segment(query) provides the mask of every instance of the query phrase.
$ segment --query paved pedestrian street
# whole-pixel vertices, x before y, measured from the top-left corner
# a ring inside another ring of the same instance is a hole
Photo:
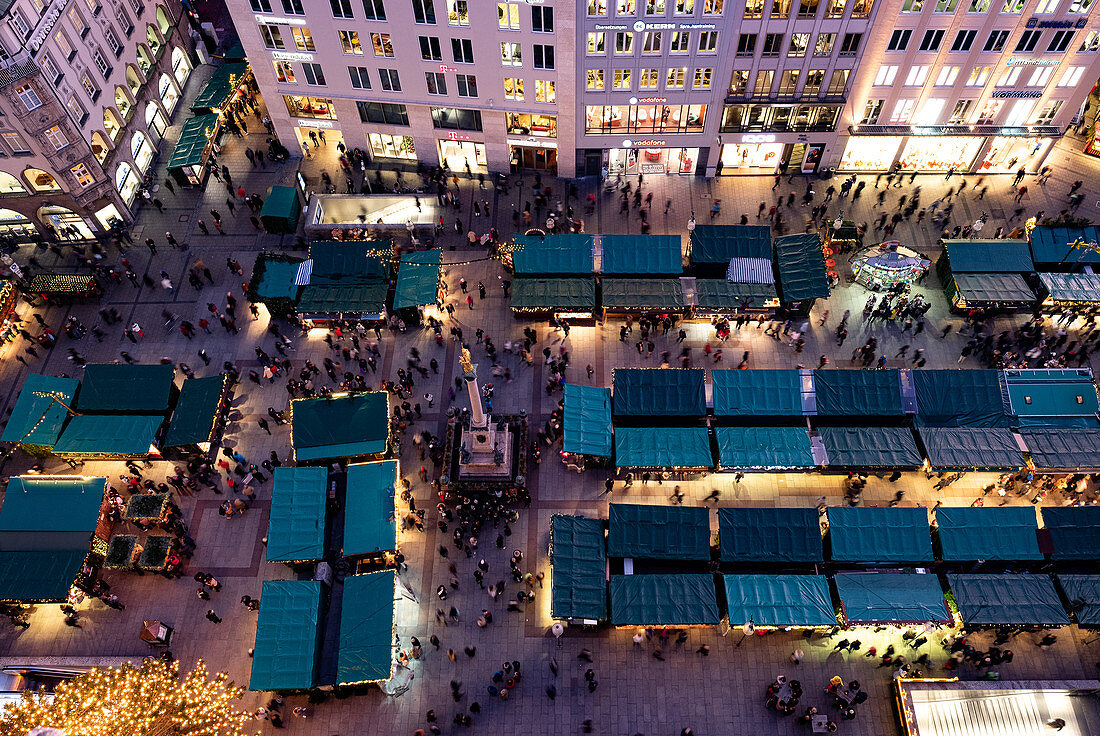
[[[927,653],[926,675],[977,679],[986,671],[968,662],[947,673],[941,632],[933,630],[920,650],[910,650],[900,628],[744,633],[741,621],[688,629],[686,643],[660,642],[660,629],[636,645],[636,627],[567,628],[559,639],[551,633],[549,531],[555,513],[607,519],[609,502],[667,505],[677,484],[685,506],[783,508],[845,505],[845,473],[709,473],[698,479],[616,485],[605,495],[606,470],[570,471],[559,459],[560,444],[546,447],[527,484],[532,500],[497,547],[503,524],[484,529],[474,555],[464,555],[438,526],[437,496],[421,477],[413,432],[446,433],[449,389],[461,373],[459,344],[449,338],[437,347],[431,330],[382,331],[377,372],[363,376],[372,390],[404,368],[411,349],[439,363],[439,373],[415,378],[414,402],[430,392],[436,400],[408,427],[399,460],[418,509],[425,509],[424,531],[401,530],[398,542],[406,562],[395,606],[397,645],[406,652],[415,636],[423,649],[387,688],[313,704],[306,719],[289,714],[308,697],[290,694],[282,710],[288,733],[316,736],[402,735],[430,729],[425,714],[433,708],[443,731],[463,730],[451,720],[478,703],[470,733],[581,734],[587,721],[596,734],[673,736],[688,727],[701,736],[794,734],[810,728],[765,707],[766,689],[780,674],[804,687],[797,714],[814,705],[838,724],[839,734],[896,734],[891,668],[866,652],[892,645],[910,661]],[[158,191],[166,210],[143,209],[130,233],[135,245],[108,251],[107,266],[128,258],[139,284],[109,282],[101,302],[19,309],[29,332],[40,333],[33,311],[59,336],[56,345],[31,356],[21,338],[0,347],[0,408],[6,421],[28,373],[82,378],[82,363],[115,363],[124,351],[138,364],[173,363],[181,381],[185,365],[199,377],[216,375],[228,360],[243,374],[235,387],[224,444],[257,464],[272,452],[289,464],[291,427],[271,421],[269,433],[257,421],[290,408],[285,377],[252,383],[247,372],[264,368],[254,349],[276,354],[267,309],[248,315],[241,277],[226,267],[227,258],[240,261],[246,282],[260,252],[295,252],[297,237],[256,232],[243,205],[230,214],[224,184],[210,178],[204,190]],[[240,603],[242,596],[260,597],[262,581],[297,579],[290,567],[264,561],[272,490],[270,472],[245,513],[224,517],[218,508],[235,495],[222,472],[217,493],[173,494],[197,548],[178,579],[107,570],[105,578],[126,609],[117,611],[90,597],[78,606],[78,626],[68,626],[55,603],[34,606],[28,628],[0,625],[0,662],[56,657],[96,659],[155,655],[137,636],[145,621],[160,620],[174,627],[171,651],[186,667],[200,657],[239,684],[248,684],[258,614]],[[617,367],[658,368],[663,350],[679,355],[675,329],[657,338],[655,355],[646,358],[618,335],[622,319],[572,325],[567,336],[547,323],[514,318],[498,277],[508,278],[500,262],[469,246],[449,213],[441,245],[449,299],[458,308],[444,326],[462,328],[481,381],[495,384],[493,414],[528,414],[532,430],[543,426],[563,396],[545,391],[549,367],[503,351],[498,358],[512,379],[490,374],[491,361],[472,336],[479,327],[498,345],[523,339],[527,327],[537,330],[536,356],[545,347],[569,352],[568,382],[609,388]],[[704,346],[719,344],[706,321],[684,326],[698,368],[735,368],[746,353],[749,368],[816,368],[824,355],[830,370],[855,369],[850,352],[874,336],[887,367],[912,368],[912,353],[922,348],[927,368],[984,368],[974,354],[959,361],[968,339],[961,316],[950,314],[935,267],[914,290],[931,303],[923,333],[902,332],[902,324],[860,319],[870,291],[848,281],[846,256],[840,257],[840,286],[814,306],[801,352],[752,322],[722,343],[723,362],[704,357]],[[794,207],[779,207],[788,234],[806,231],[810,208],[799,204],[808,185],[820,205],[828,182],[797,177],[773,190],[773,177],[649,177],[641,185],[653,195],[652,232],[686,236],[693,211],[698,224],[758,224],[757,207],[794,193]],[[1052,217],[1068,206],[1071,182],[1085,179],[1087,194],[1077,216],[1100,217],[1100,161],[1079,153],[1082,140],[1068,136],[1049,160],[1055,171],[1044,185],[1031,182],[1016,218],[1012,176],[985,176],[988,193],[979,200],[975,175],[955,202],[951,225],[968,225],[987,213],[986,236],[1042,211]],[[1056,629],[1056,642],[1039,647],[1044,632],[1012,635],[1013,660],[994,667],[1002,680],[1087,681],[1096,679],[1100,647],[1091,631],[1071,626]],[[225,141],[220,159],[249,194],[292,183],[298,170],[318,189],[322,171],[343,180],[334,147],[321,147],[315,158],[252,167],[244,150],[265,147],[263,127],[256,123],[247,137]],[[905,472],[895,481],[872,474],[862,495],[862,506],[969,506],[983,496],[998,474],[971,472],[941,491],[923,472]],[[505,240],[518,231],[512,217],[530,199],[534,176],[509,176],[509,191],[460,178],[458,215],[479,235],[494,226]],[[565,201],[571,182],[542,177],[551,199],[574,209],[588,233],[639,233],[637,209],[620,215],[617,198],[593,180],[576,180],[577,194]],[[826,214],[872,224],[880,212],[895,212],[898,198],[920,185],[925,206],[962,179],[923,175],[888,191],[885,208],[875,207],[874,175],[858,201],[833,199]],[[42,473],[105,476],[118,489],[128,472],[122,461],[88,460],[75,471],[55,456],[40,460],[17,450],[1,466],[6,480],[41,464]],[[523,571],[544,576],[520,611],[506,610],[517,584],[494,600],[474,580],[480,558],[488,564],[487,581],[505,578],[514,550],[523,552]],[[332,355],[323,330],[278,323],[290,340],[291,375]],[[237,299],[237,335],[215,322],[189,340],[161,317],[164,310],[196,324],[211,303],[224,310],[228,292]],[[869,696],[854,720],[842,720],[825,690],[833,676],[859,681]],[[926,221],[902,220],[893,237],[936,262],[939,232]],[[489,694],[493,673],[512,660],[520,662],[522,676],[506,701]],[[23,265],[34,254],[44,268],[78,270],[77,258],[24,247],[14,258]],[[998,315],[986,325],[986,334],[1013,333],[1030,315]],[[70,315],[104,333],[71,340],[60,329]],[[203,235],[196,224],[214,208],[223,216],[225,234]],[[223,586],[203,601],[193,576],[199,570],[215,576]],[[466,308],[458,281],[487,284],[487,294]],[[177,471],[170,461],[157,461],[143,473],[158,483]],[[189,101],[213,71],[208,65],[190,76],[184,101]],[[839,348],[834,332],[845,309],[851,311],[848,341]],[[190,286],[187,274],[200,259],[214,279]],[[161,145],[159,174],[180,128],[179,117]],[[249,692],[243,704],[252,711],[269,703],[272,693]],[[966,637],[979,652],[993,645],[992,629]],[[836,642],[858,636],[863,646],[857,654],[835,650]],[[474,197],[491,201],[490,217],[471,217]],[[1003,503],[1033,508],[1032,495],[1009,494]],[[438,623],[436,610],[457,606],[460,620]],[[1038,508],[1072,503],[1065,494],[1050,493]],[[98,313],[102,308],[118,310],[122,321],[108,326]],[[136,321],[145,335],[131,343],[122,330]],[[1069,340],[1082,339],[1083,319],[1068,326]],[[1090,484],[1079,500],[1095,504],[1098,489]],[[475,623],[484,608],[494,615],[484,628]],[[590,692],[584,672],[591,667],[598,686]],[[442,469],[428,461],[427,478],[438,479]],[[451,681],[460,682],[461,700],[452,700]],[[273,731],[271,721],[255,721],[255,730]],[[450,589],[446,602],[435,599],[439,586]],[[169,247],[166,231],[188,248]],[[148,237],[157,243],[155,256],[142,245]],[[315,385],[336,386],[321,372]],[[453,406],[470,406],[463,390]],[[161,287],[162,269],[175,288]],[[716,198],[722,213],[709,218]],[[577,657],[590,649],[591,664]],[[222,622],[204,617],[211,608]]]

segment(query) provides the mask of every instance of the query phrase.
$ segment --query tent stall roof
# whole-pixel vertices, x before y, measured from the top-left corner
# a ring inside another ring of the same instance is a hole
[[[1021,429],[1017,433],[1023,441],[1032,462],[1037,469],[1044,470],[1088,471],[1100,469],[1100,429],[1074,428],[1071,432],[1064,429]]]
[[[960,297],[970,303],[995,302],[1034,302],[1035,293],[1019,273],[972,273],[970,274],[957,274],[953,276],[956,291]]]
[[[210,441],[214,425],[218,417],[221,399],[227,378],[224,374],[209,377],[185,379],[165,437],[165,447],[174,447],[201,443]]]
[[[330,285],[373,284],[386,281],[389,275],[391,243],[387,241],[364,240],[360,241],[315,241],[310,244],[308,263],[308,283],[312,285]]]
[[[1004,428],[975,427],[947,428],[921,427],[918,432],[932,467],[939,469],[964,469],[987,470],[1016,469],[1024,467],[1023,454],[1011,430]]]
[[[681,237],[677,235],[601,235],[602,259],[602,273],[607,274],[636,275],[679,275],[682,271]]]
[[[1044,525],[1050,535],[1053,551],[1051,557],[1056,560],[1100,560],[1100,507],[1088,506],[1084,507],[1044,507],[1041,512]]]
[[[900,371],[896,369],[878,370],[813,370],[818,415],[823,416],[900,416],[904,414],[902,403]]]
[[[613,432],[611,408],[611,390],[605,388],[567,383],[564,390],[564,435],[562,449],[566,452],[602,457],[611,457],[613,452]]]
[[[593,236],[581,234],[559,234],[557,235],[535,236],[516,235],[513,239],[516,249],[512,253],[515,275],[548,274],[577,275],[594,273]]]
[[[319,560],[324,556],[326,519],[328,473],[326,467],[297,467],[281,466],[274,469],[266,557],[268,562],[290,562]]]
[[[218,67],[197,95],[190,108],[193,111],[214,109],[222,106],[240,83],[248,68],[248,62],[237,62],[235,63],[225,63]]]
[[[773,263],[770,258],[742,258],[731,258],[725,276],[726,281],[747,285],[775,285],[775,277]]]
[[[1074,612],[1075,617],[1079,625],[1083,626],[1094,627],[1100,626],[1100,575],[1057,574],[1057,578]]]
[[[816,508],[766,508],[732,507],[718,509],[720,555],[723,562],[810,563],[823,561],[821,531]]]
[[[299,266],[302,261],[300,258],[289,260],[270,258],[265,258],[263,262],[263,271],[255,287],[255,295],[262,299],[293,299],[297,297],[299,286],[296,281]]]
[[[393,306],[395,310],[413,307],[432,305],[437,302],[442,258],[442,250],[437,248],[429,250],[402,255],[398,271]]]
[[[269,191],[260,211],[260,217],[266,231],[272,233],[290,233],[295,229],[301,213],[301,205],[299,201],[297,188],[293,186],[272,186]]]
[[[166,166],[167,170],[177,169],[187,166],[201,166],[203,162],[203,152],[209,141],[209,136],[217,126],[218,114],[214,113],[193,116],[184,123],[179,137],[173,148]]]
[[[950,615],[938,577],[933,574],[895,573],[840,573],[834,578],[845,617],[850,623],[901,623],[950,622]]]
[[[344,520],[343,554],[347,556],[372,555],[396,548],[395,496],[398,477],[396,460],[348,465],[347,472],[347,487]]]
[[[1061,603],[1052,580],[1049,576],[1033,574],[947,574],[948,584],[965,625],[1068,625],[1070,621]]]
[[[1026,507],[957,507],[941,506],[935,511],[943,560],[948,561],[980,561],[984,560],[1015,561],[1042,560],[1043,556],[1038,547],[1037,534],[1037,520],[1034,508]]]
[[[309,285],[304,287],[297,305],[297,314],[304,315],[336,314],[357,315],[374,315],[383,313],[388,292],[387,283],[356,284],[338,286],[330,285]]]
[[[829,297],[830,289],[825,266],[821,235],[805,233],[777,237],[774,242],[776,254],[775,260],[779,275],[780,293],[783,301],[789,303],[808,299]]]
[[[263,582],[249,689],[255,691],[299,690],[312,688],[316,683],[322,585],[320,581],[299,580],[289,581],[268,580]]]
[[[602,282],[602,306],[606,308],[619,309],[635,308],[661,310],[682,310],[685,303],[681,282],[678,278],[658,279],[642,279],[604,278]]]
[[[705,383],[705,369],[654,369],[618,368],[613,371],[614,404],[614,415],[619,416],[675,416],[702,417],[706,412]]]
[[[1055,273],[1042,273],[1037,274],[1053,302],[1072,302],[1095,303],[1100,302],[1100,274],[1090,273],[1077,273],[1073,274]]]
[[[0,550],[0,601],[38,602],[67,601],[72,586],[88,554],[88,549],[86,544],[83,549]]]
[[[916,424],[921,425],[952,427],[960,426],[983,427],[1008,427],[1011,423],[1009,416],[1011,412],[1002,371],[977,369],[973,370],[946,369],[942,370],[916,370],[911,372],[917,404]]]
[[[75,550],[80,549],[87,554],[91,538],[96,529],[107,482],[105,477],[80,477],[19,476],[9,478],[0,508],[0,550],[9,551]]]
[[[948,239],[942,242],[948,256],[952,273],[988,273],[992,272],[1013,273],[1029,273],[1035,271],[1028,242],[1024,240],[990,239],[966,240]]]
[[[769,370],[747,370],[728,369],[712,371],[714,416],[736,416],[755,417],[764,415],[772,416],[801,417],[804,413],[802,394],[802,376],[798,370],[791,369]]]
[[[1012,414],[1017,418],[1021,426],[1065,426],[1098,427],[1097,413],[1100,409],[1100,402],[1090,369],[1011,369],[1004,372]]]
[[[751,621],[756,627],[767,626],[785,627],[790,626],[837,626],[837,619],[827,579],[824,575],[723,575],[729,622],[732,627]]]
[[[94,413],[165,413],[169,410],[174,384],[175,369],[172,365],[152,364],[121,364],[90,364],[86,366],[75,409],[81,414]]]
[[[390,569],[363,575],[352,575],[345,578],[341,608],[336,684],[345,685],[389,679],[393,663],[394,646],[395,570]]]
[[[716,625],[720,620],[713,575],[707,574],[677,574],[673,575],[612,575],[610,579],[611,621],[614,626],[663,626]]]
[[[768,301],[776,300],[778,297],[775,285],[770,283],[737,283],[722,279],[696,279],[695,284],[695,305],[703,310],[722,309],[763,308]]]
[[[733,258],[760,258],[772,260],[772,240],[770,227],[757,225],[707,225],[697,224],[690,235],[691,251],[691,261],[696,264],[726,264]]]
[[[137,457],[149,455],[159,429],[165,420],[163,415],[106,415],[86,414],[73,417],[68,424],[52,450],[55,454],[80,456],[93,455],[111,455]]]
[[[929,562],[933,560],[928,514],[924,507],[829,507],[828,514],[832,561],[875,564],[901,562]]]
[[[22,387],[3,432],[0,441],[51,448],[56,442],[69,415],[68,411],[62,404],[71,406],[79,384],[76,379],[55,377],[29,373]]]
[[[1047,227],[1040,226],[1031,230],[1029,237],[1033,259],[1035,263],[1063,265],[1071,267],[1078,264],[1100,264],[1100,254],[1085,248],[1071,248],[1069,243],[1079,240],[1086,242],[1100,241],[1100,228],[1093,226],[1082,228]]]
[[[858,468],[910,468],[919,466],[923,463],[910,429],[902,427],[866,427],[860,428],[838,427],[823,427],[818,430],[827,454],[826,466]]]
[[[551,517],[551,616],[555,618],[572,619],[603,620],[607,618],[607,567],[603,524],[601,520],[556,514]]]
[[[513,282],[511,297],[511,305],[513,309],[581,311],[588,312],[593,311],[596,305],[595,282],[590,278],[561,278],[517,277]]]
[[[292,440],[296,461],[315,460],[384,453],[387,449],[389,428],[389,411],[387,395],[383,392],[367,392],[332,398],[302,399],[292,401]]]
[[[613,557],[650,559],[710,560],[710,541],[709,510],[704,507],[666,506],[611,503],[609,507],[609,530],[607,544],[607,555]]]
[[[615,430],[615,464],[621,468],[712,468],[714,464],[708,432],[705,427],[691,428],[666,427],[662,428],[638,428],[620,427]]]
[[[805,427],[720,427],[715,430],[718,444],[718,465],[724,469],[779,470],[816,467],[809,436]]]

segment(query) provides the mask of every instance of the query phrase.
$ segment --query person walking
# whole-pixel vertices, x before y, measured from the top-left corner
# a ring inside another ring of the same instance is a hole
[[[209,609],[204,616],[213,623],[218,624],[222,622],[222,618],[219,617],[213,609]]]

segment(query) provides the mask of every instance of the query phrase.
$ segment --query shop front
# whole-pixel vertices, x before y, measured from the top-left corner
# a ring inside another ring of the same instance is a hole
[[[415,145],[411,136],[370,133],[368,139],[372,158],[414,162],[417,160]]]
[[[953,169],[959,172],[969,172],[985,140],[977,136],[911,136],[905,144],[899,162],[902,170],[920,172],[945,172]]]
[[[38,233],[37,229],[31,221],[31,220],[21,213],[10,209],[0,209],[0,237],[27,238],[35,237]]]
[[[335,148],[339,144],[344,143],[342,132],[329,120],[318,120],[298,119],[295,132],[299,150],[304,150],[302,146],[308,143],[310,150],[323,146]]]
[[[720,159],[723,174],[750,173],[756,174],[765,173],[775,173],[783,159],[784,144],[775,142],[775,136],[768,134],[746,134],[742,142],[722,144]],[[761,138],[761,142],[750,142]]]
[[[556,175],[557,169],[557,144],[552,141],[548,141],[508,139],[511,172],[516,173],[524,169],[546,171],[552,175]]]
[[[38,219],[57,237],[64,240],[75,239],[94,239],[95,236],[88,224],[83,218],[71,210],[57,205],[43,205],[37,212]]]
[[[687,175],[694,174],[699,160],[700,148],[662,148],[663,141],[639,141],[636,147],[622,148],[613,148],[608,151],[607,167],[610,175],[657,174],[676,174]]]
[[[165,73],[159,77],[158,88],[159,94],[164,108],[168,115],[172,114],[179,100],[180,94],[179,89],[174,79],[169,74]]]
[[[989,148],[979,169],[981,173],[1014,173],[1022,167],[1028,172],[1035,173],[1040,169],[1040,164],[1045,158],[1053,142],[1052,138],[1028,137],[1004,137],[998,136],[990,139]]]
[[[474,173],[488,173],[486,152],[484,143],[469,140],[470,136],[459,133],[449,133],[447,138],[438,140],[440,163],[453,172],[463,172],[468,168]]]
[[[838,169],[842,171],[862,172],[867,171],[884,171],[889,170],[895,160],[903,139],[899,136],[852,136],[848,141]]]

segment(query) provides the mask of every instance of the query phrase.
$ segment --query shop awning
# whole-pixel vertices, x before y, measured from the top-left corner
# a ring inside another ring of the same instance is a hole
[[[677,275],[682,273],[681,239],[679,235],[601,235],[602,259],[602,273],[610,275]]]
[[[1038,275],[1051,300],[1057,302],[1100,303],[1100,274],[1088,273],[1065,274],[1061,273],[1040,273]]]
[[[728,369],[712,371],[714,416],[732,416],[745,417],[770,416],[801,417],[804,413],[801,373],[797,370],[745,370]]]
[[[281,466],[274,469],[266,558],[268,562],[290,562],[320,560],[325,554],[325,541],[328,473],[325,467],[295,467]]]
[[[723,575],[729,624],[734,627],[751,622],[755,627],[820,626],[835,626],[838,622],[827,578],[822,575]]]
[[[90,364],[85,367],[84,377],[77,397],[76,408],[79,413],[165,413],[169,410],[173,391],[175,370],[172,365],[150,364]]]
[[[878,370],[815,370],[813,374],[816,396],[817,414],[824,416],[900,416],[904,414],[901,398],[900,370],[895,369]]]
[[[290,186],[272,186],[269,191],[261,210],[260,218],[267,233],[283,234],[293,233],[296,229],[301,212],[301,208],[296,187]]]
[[[611,393],[609,389],[575,384],[566,384],[564,392],[564,435],[562,449],[566,452],[602,457],[611,457],[613,452],[613,431],[611,411]]]
[[[513,283],[511,295],[511,307],[516,310],[547,311],[557,310],[570,311],[593,312],[596,304],[595,291],[595,282],[589,278],[557,278],[517,277]]]
[[[776,263],[779,275],[781,300],[788,303],[817,298],[829,298],[830,289],[826,271],[821,237],[817,234],[797,234],[777,237],[774,242]]]
[[[697,264],[727,264],[732,258],[761,258],[770,260],[772,256],[772,246],[771,229],[767,226],[741,225],[705,225],[697,224],[690,235],[691,253],[691,262]]]
[[[611,503],[609,507],[609,530],[607,544],[607,555],[613,557],[652,559],[697,560],[710,560],[710,541],[709,510],[704,507],[666,506]]]
[[[51,449],[56,442],[69,415],[66,405],[71,407],[79,384],[76,379],[29,374],[25,380],[0,439],[2,441]]]
[[[48,549],[40,550],[10,550],[0,551],[0,601],[17,601],[22,603],[45,602],[64,602],[68,600],[70,590],[88,554],[88,549],[86,544],[83,549],[61,550]]]
[[[778,299],[775,285],[770,283],[737,283],[722,279],[696,279],[695,284],[695,305],[702,310],[720,310],[761,309]]]
[[[1051,557],[1056,560],[1100,560],[1100,507],[1089,506],[1085,507],[1044,507],[1041,512],[1044,525],[1050,536],[1053,551]]]
[[[674,575],[612,575],[610,580],[611,618],[614,626],[667,626],[716,625],[719,621],[717,598],[713,576],[708,574],[678,574]]]
[[[969,427],[959,428],[942,428],[920,427],[918,433],[927,452],[928,459],[933,468],[959,470],[999,470],[1018,469],[1024,467],[1023,454],[1011,430],[1003,428]]]
[[[1097,413],[1100,409],[1100,403],[1091,369],[1011,369],[1004,372],[1011,411],[1020,426],[1035,427],[1098,427]]]
[[[392,255],[392,244],[388,241],[363,240],[359,241],[315,241],[310,244],[309,259],[301,264],[308,275],[307,283],[314,286],[323,285],[374,284],[387,281],[390,275],[390,259]]]
[[[398,271],[393,306],[395,310],[412,307],[432,305],[437,302],[442,258],[442,249],[435,249],[402,255]]]
[[[283,581],[269,580],[263,582],[249,687],[254,691],[302,690],[315,686],[320,633],[320,610],[322,582],[305,580]]]
[[[310,285],[303,288],[297,307],[297,313],[304,316],[317,315],[378,315],[384,313],[388,288],[387,284],[379,282],[371,284],[359,284],[344,286],[320,286]]]
[[[193,379],[185,379],[165,438],[165,447],[175,447],[196,444],[210,441],[220,410],[220,403],[225,387],[226,375],[220,374],[215,376]]]
[[[191,106],[192,111],[204,111],[221,108],[233,93],[236,88],[241,82],[248,68],[248,62],[238,62],[234,63],[225,63],[216,69],[210,78],[197,95]]]
[[[1056,576],[1064,592],[1076,620],[1080,626],[1093,627],[1100,626],[1100,575],[1092,575],[1060,574]]]
[[[379,454],[387,450],[389,429],[389,412],[387,395],[382,392],[369,392],[332,398],[300,399],[291,401],[292,421],[292,443],[297,461],[305,461]]]
[[[680,279],[638,279],[604,278],[602,282],[602,306],[609,309],[637,309],[678,311],[683,309],[685,303]]]
[[[715,430],[718,444],[718,465],[725,470],[783,470],[816,467],[809,436],[805,427],[720,427]]]
[[[801,563],[815,563],[823,560],[821,531],[816,508],[759,508],[737,507],[718,509],[720,554],[722,562]]]
[[[702,369],[638,369],[618,368],[613,371],[613,402],[615,416],[677,416],[702,417],[706,412],[706,405],[704,381],[706,372]]]
[[[1019,561],[1042,560],[1043,556],[1038,547],[1037,534],[1037,518],[1033,507],[957,507],[941,506],[935,510],[939,540],[943,561]]]
[[[397,460],[349,465],[347,471],[346,497],[344,515],[343,555],[348,556],[373,555],[396,549],[395,497],[397,484]]]
[[[711,452],[710,439],[706,428],[638,428],[620,427],[615,430],[615,464],[620,468],[712,468],[714,464]]]
[[[828,507],[829,537],[832,561],[873,564],[915,562],[929,562],[933,560],[929,522],[927,510],[922,507]]]
[[[93,455],[114,455],[122,457],[140,457],[150,455],[158,430],[165,421],[163,415],[97,415],[88,414],[72,417],[52,451],[58,455],[84,456]]]
[[[823,427],[818,430],[826,451],[827,460],[826,465],[833,467],[862,468],[910,468],[919,466],[923,463],[910,429],[902,427],[866,427],[858,428],[836,427]]]
[[[515,275],[559,274],[564,275],[585,275],[594,273],[594,263],[593,252],[594,240],[592,236],[580,234],[562,234],[558,235],[534,236],[515,235],[513,241],[516,248],[512,253]]]
[[[947,581],[964,624],[969,626],[1019,625],[1023,626],[1040,625],[1061,626],[1071,623],[1061,603],[1052,580],[1049,576],[1036,574],[947,574]]]
[[[1033,302],[1036,298],[1034,292],[1019,273],[974,273],[970,274],[955,274],[953,277],[956,293],[970,305],[980,303],[995,302],[1010,303]]]
[[[602,520],[556,514],[551,517],[551,617],[563,619],[603,620],[607,618],[607,568],[604,531]]]
[[[964,240],[946,239],[943,243],[948,256],[952,273],[1029,273],[1035,271],[1028,242],[1024,240],[990,239]]]
[[[1040,470],[1093,471],[1100,470],[1100,429],[1075,428],[1071,432],[1064,429],[1021,429],[1017,433],[1022,439],[1035,468]]]
[[[341,606],[341,618],[338,650],[337,685],[348,685],[389,679],[393,665],[394,645],[395,571],[391,569],[363,575],[353,575],[345,578]]]
[[[1001,370],[916,370],[911,372],[918,407],[915,422],[919,425],[951,427],[961,426],[978,427],[1006,427],[1012,424],[1009,416],[1011,412]]]
[[[0,550],[12,551],[79,550],[88,551],[92,535],[96,529],[106,486],[105,477],[74,477],[16,476],[8,480],[0,512]]]
[[[834,577],[846,621],[853,624],[950,622],[950,615],[938,577],[933,574],[899,573],[840,573]]]
[[[167,170],[177,169],[189,166],[203,166],[203,153],[217,125],[218,115],[213,113],[192,117],[184,123],[179,137],[173,149],[166,166]]]
[[[1029,235],[1032,256],[1035,263],[1063,267],[1068,270],[1079,264],[1100,264],[1100,254],[1085,247],[1072,248],[1069,243],[1080,241],[1086,243],[1100,241],[1100,227],[1090,226],[1083,228],[1072,228],[1039,226],[1034,228]]]
[[[726,281],[745,284],[775,285],[775,277],[773,263],[770,258],[732,258],[726,270]]]

